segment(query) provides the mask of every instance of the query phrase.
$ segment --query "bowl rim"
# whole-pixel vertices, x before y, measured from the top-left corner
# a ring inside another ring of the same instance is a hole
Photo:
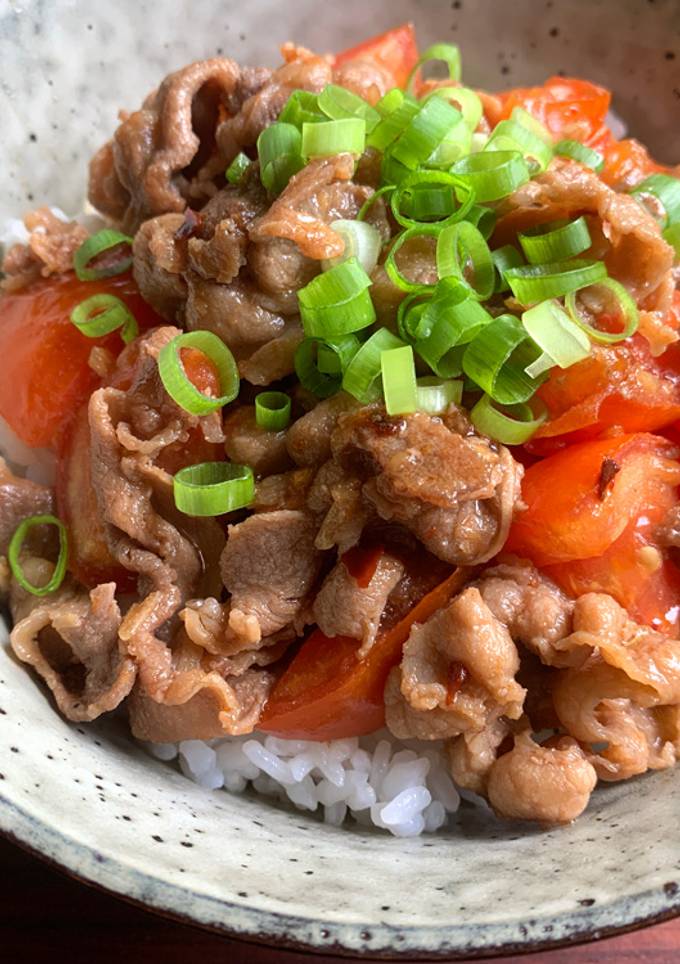
[[[94,848],[84,845],[28,813],[0,793],[0,833],[5,839],[75,880],[163,918],[202,929],[229,939],[278,949],[354,959],[397,960],[448,960],[479,959],[512,954],[526,954],[597,941],[680,917],[680,883],[674,881],[640,893],[551,918],[542,935],[534,936],[522,922],[511,925],[473,925],[487,940],[475,947],[471,925],[401,928],[412,933],[402,947],[385,944],[386,949],[359,949],[362,933],[370,925],[374,937],[396,938],[400,930],[385,924],[342,924],[342,932],[354,931],[355,947],[342,940],[338,926],[308,917],[255,909],[216,899],[126,865],[122,859],[105,857]],[[290,936],[307,924],[324,925],[322,941],[300,939]],[[500,932],[516,926],[516,936],[502,939]],[[185,911],[187,890],[192,894],[192,913]]]

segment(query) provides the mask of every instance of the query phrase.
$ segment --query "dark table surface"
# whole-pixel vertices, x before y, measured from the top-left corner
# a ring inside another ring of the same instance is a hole
[[[57,964],[192,964],[339,964],[339,958],[306,956],[233,942],[200,930],[164,920],[70,879],[5,841],[0,839],[0,960],[9,964],[39,964],[45,960]],[[496,958],[497,964],[636,964],[677,964],[680,960],[680,922],[679,918],[654,927],[594,944],[520,957]]]

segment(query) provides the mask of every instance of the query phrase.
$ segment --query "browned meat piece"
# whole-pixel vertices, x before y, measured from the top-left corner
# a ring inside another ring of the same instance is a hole
[[[185,321],[189,330],[204,329],[214,332],[224,341],[237,357],[248,357],[254,348],[270,341],[283,333],[286,324],[283,317],[262,307],[256,289],[245,281],[239,280],[227,285],[203,279],[194,273],[187,276],[188,286]]]
[[[14,476],[4,460],[0,456],[0,556],[6,555],[11,538],[21,522],[30,516],[46,514],[52,514],[54,510],[53,497],[51,490],[32,481]]]
[[[282,510],[252,515],[243,522],[229,527],[227,544],[221,558],[220,565],[223,581],[231,596],[230,626],[238,637],[251,632],[256,639],[269,636],[295,621],[300,615],[317,578],[321,562],[321,554],[313,547],[317,526],[312,516],[300,511]]]
[[[488,780],[488,798],[498,815],[512,819],[537,820],[544,824],[563,824],[571,822],[584,811],[597,781],[596,772],[576,742],[567,738],[560,739],[555,746],[540,746],[533,741],[529,731],[516,735],[514,748],[499,758],[491,768]]]
[[[282,51],[288,62],[276,70],[259,90],[245,100],[237,113],[223,121],[217,128],[216,138],[220,154],[220,166],[222,170],[244,148],[254,146],[260,133],[276,119],[292,92],[298,88],[319,93],[331,80],[332,72],[329,64],[324,58],[316,56],[303,48],[287,48]]]
[[[88,594],[64,582],[56,592],[46,597],[37,597],[26,593],[17,586],[13,589],[11,607],[15,624],[10,635],[11,648],[20,660],[33,666],[51,690],[60,711],[71,721],[89,721],[118,706],[131,690],[136,676],[136,668],[119,637],[120,613],[115,597],[115,582],[99,586]],[[24,573],[36,584],[46,583],[53,569],[52,564],[37,558],[24,559]]]
[[[313,480],[314,469],[303,468],[290,471],[282,474],[272,475],[260,480],[256,483],[255,497],[249,508],[254,512],[268,512],[280,509],[303,509],[306,505],[307,494]]]
[[[163,318],[173,322],[181,318],[187,296],[187,287],[182,274],[186,266],[184,254],[180,251],[176,236],[184,221],[184,215],[177,213],[167,213],[144,222],[136,233],[133,245],[133,274],[142,296]]]
[[[496,235],[500,241],[531,225],[582,214],[592,215],[594,242],[598,246],[597,230],[601,231],[603,251],[596,250],[596,256],[604,258],[610,275],[624,284],[635,298],[647,308],[667,308],[670,294],[667,284],[673,265],[673,250],[662,238],[657,222],[633,197],[613,191],[592,171],[579,163],[555,157],[546,172],[533,179],[504,201]]]
[[[518,560],[510,564],[500,565],[486,571],[476,584],[485,602],[496,618],[506,626],[513,638],[537,654],[546,665],[568,665],[569,659],[563,654],[555,652],[554,645],[571,632],[574,603],[549,579],[537,570],[532,564]]]
[[[253,665],[264,666],[278,659],[288,645],[296,636],[295,629],[287,628],[266,638],[258,638],[257,631],[250,640],[244,636],[237,636],[230,627],[230,603],[221,603],[211,596],[206,599],[190,600],[180,615],[187,636],[190,641],[216,657],[220,657],[219,669],[223,676],[239,675]]]
[[[397,265],[404,276],[415,283],[427,285],[435,284],[438,279],[435,255],[435,244],[432,238],[420,236],[411,239],[402,246],[396,256]],[[383,264],[378,264],[372,273],[371,278],[372,282],[371,295],[379,323],[393,329],[395,321],[397,309],[406,296],[406,292],[396,286],[388,276]]]
[[[365,525],[374,517],[374,511],[363,501],[361,481],[347,474],[338,463],[332,460],[321,466],[309,490],[307,501],[308,508],[315,513],[323,513],[324,517],[316,539],[317,549],[331,549],[336,545],[340,554],[358,543]]]
[[[134,736],[139,739],[157,742],[174,742],[186,739],[210,739],[228,734],[237,735],[251,732],[256,726],[274,681],[274,676],[265,670],[250,669],[237,676],[225,679],[214,662],[188,641],[182,640],[175,658],[178,674],[162,703],[153,701],[139,685],[134,689],[128,702],[130,724]]]
[[[498,751],[511,732],[508,722],[502,717],[491,719],[482,731],[468,731],[448,742],[449,763],[452,777],[457,786],[481,794],[486,794],[488,775],[497,758]]]
[[[141,109],[123,118],[111,141],[104,145],[93,158],[90,167],[89,199],[97,209],[123,226],[124,230],[133,233],[142,221],[159,214],[184,211],[187,195],[197,193],[191,183],[198,168],[214,150],[214,136],[220,109],[233,109],[239,92],[245,95],[252,85],[253,76],[249,76],[245,91],[240,83],[241,72],[236,63],[226,58],[217,57],[191,64],[167,77],[156,91],[148,96]]]
[[[285,431],[272,431],[264,429],[257,425],[254,406],[240,406],[227,414],[224,422],[225,444],[226,454],[231,461],[250,466],[258,477],[283,472],[292,465],[287,451]]]
[[[497,553],[505,542],[515,506],[519,500],[522,469],[505,448],[473,435],[462,436],[457,429],[459,421],[453,413],[450,428],[445,419],[421,413],[399,417],[388,417],[381,407],[370,406],[341,417],[332,436],[332,449],[335,461],[349,474],[363,481],[362,495],[382,519],[403,524],[437,557],[453,564],[472,564],[485,561]]]
[[[388,598],[404,573],[404,567],[400,561],[387,553],[383,553],[367,586],[360,586],[341,559],[326,577],[313,603],[312,612],[314,620],[323,633],[329,637],[342,636],[355,638],[363,642],[357,656],[363,659],[373,645]]]
[[[336,426],[339,415],[358,407],[357,401],[345,392],[339,392],[329,398],[321,401],[289,427],[287,434],[287,447],[292,458],[299,466],[319,466],[331,458],[331,435]]]
[[[296,322],[290,321],[285,324],[283,331],[278,335],[254,350],[248,358],[239,359],[239,371],[242,377],[253,385],[262,386],[267,386],[293,373],[295,353],[304,336],[301,326]]]
[[[666,707],[658,707],[662,701],[652,688],[630,679],[623,670],[610,666],[598,657],[593,657],[580,668],[567,670],[560,674],[553,692],[554,705],[560,720],[566,731],[584,746],[593,748],[589,757],[600,779],[608,781],[623,780],[651,769],[662,769],[673,765],[678,758],[676,745],[664,739]]]
[[[161,698],[174,676],[172,654],[162,636],[164,626],[177,612],[187,598],[218,591],[217,562],[225,541],[219,525],[214,519],[194,519],[183,515],[175,508],[171,476],[155,463],[177,442],[184,442],[199,426],[199,420],[178,407],[164,392],[155,361],[162,346],[178,333],[174,328],[156,329],[131,348],[139,355],[129,391],[107,387],[94,392],[88,405],[92,448],[91,473],[108,547],[115,561],[139,575],[140,590],[145,596],[128,610],[120,629],[120,636],[138,665],[142,684],[152,698]]]
[[[298,313],[297,291],[306,286],[319,271],[319,264],[301,253],[295,243],[284,238],[276,238],[250,245],[247,256],[249,268],[263,294],[273,299],[275,309],[286,315]]]
[[[364,58],[360,57],[345,62],[335,67],[333,73],[333,82],[350,90],[373,105],[389,90],[394,86],[394,81],[389,71],[383,67],[373,58],[368,57]]]
[[[27,215],[24,219],[25,226],[30,233],[27,245],[19,244],[12,246],[5,256],[2,265],[2,270],[5,276],[2,281],[2,287],[9,291],[16,290],[40,278],[68,271],[73,268],[73,255],[88,236],[88,231],[75,221],[65,222],[56,217],[49,208],[43,207]]]
[[[476,588],[468,587],[445,608],[436,613],[426,623],[414,626],[405,644],[400,669],[400,690],[402,701],[386,699],[386,718],[388,727],[399,738],[435,739],[483,729],[489,721],[503,715],[511,719],[519,719],[526,691],[514,680],[520,664],[517,650],[506,628],[493,616]]]

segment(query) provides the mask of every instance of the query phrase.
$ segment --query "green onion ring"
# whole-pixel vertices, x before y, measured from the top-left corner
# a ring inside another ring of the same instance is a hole
[[[68,537],[66,528],[62,521],[50,514],[32,516],[23,520],[15,531],[11,538],[8,549],[8,561],[13,578],[21,587],[32,595],[42,597],[54,592],[61,584],[65,576],[68,560]],[[28,533],[36,525],[51,525],[56,526],[59,534],[59,554],[51,578],[44,586],[36,586],[29,582],[24,575],[19,558],[22,547]]]
[[[263,429],[276,432],[281,431],[287,427],[290,421],[292,404],[289,396],[283,392],[277,391],[266,391],[258,394],[255,399],[255,408],[256,424]]]
[[[381,354],[381,368],[383,391],[386,410],[389,415],[396,415],[412,413],[416,411],[418,406],[417,389],[413,350],[409,344],[399,347],[383,350]]]
[[[132,313],[122,300],[112,294],[100,293],[92,296],[79,303],[71,312],[70,319],[80,332],[87,337],[96,338],[120,329],[123,342],[127,344],[136,338],[139,331],[136,319]]]
[[[234,400],[238,395],[240,384],[238,369],[231,351],[217,335],[209,331],[199,330],[184,333],[174,338],[162,347],[158,357],[158,371],[165,390],[178,406],[193,415],[200,416],[213,412]],[[192,347],[202,351],[217,369],[222,395],[218,397],[204,395],[187,377],[180,358],[180,349],[184,347]]]
[[[496,278],[496,272],[490,249],[480,231],[470,222],[461,222],[443,227],[437,238],[436,259],[439,278],[453,277],[462,285],[468,289],[470,296],[482,302],[493,294]],[[468,265],[472,270],[474,280],[468,280]]]
[[[110,265],[106,265],[96,268],[87,267],[91,261],[107,251],[123,244],[132,246],[133,238],[114,229],[102,229],[86,239],[74,253],[73,262],[75,272],[79,280],[84,281],[96,280],[121,274],[129,269],[133,260],[131,254]]]
[[[540,264],[564,261],[583,253],[591,247],[592,241],[585,217],[581,216],[570,222],[554,222],[532,228],[517,235],[528,262],[532,264]]]
[[[579,289],[604,280],[607,276],[606,268],[603,262],[575,259],[571,261],[522,266],[505,270],[504,276],[517,300],[523,305],[527,306],[551,298],[561,297]]]
[[[636,303],[624,287],[617,280],[610,278],[603,278],[592,285],[567,293],[565,300],[566,308],[572,320],[594,341],[606,344],[613,344],[624,340],[632,336],[637,330],[639,323],[639,314]],[[584,319],[578,307],[577,296],[588,287],[603,288],[613,296],[617,302],[617,306],[623,318],[624,324],[622,331],[617,333],[609,333],[596,328]]]
[[[540,415],[535,416],[530,406],[524,402],[511,406],[504,406],[507,414],[499,410],[490,397],[486,394],[475,404],[470,413],[472,423],[479,433],[503,444],[510,445],[520,445],[529,440],[547,417],[547,412],[544,408]]]
[[[207,462],[185,467],[179,470],[173,478],[173,488],[175,504],[178,509],[187,515],[195,517],[214,517],[247,507],[253,500],[255,491],[253,471],[250,467],[229,462]]]
[[[376,383],[381,373],[381,362],[382,352],[394,348],[403,347],[403,342],[388,330],[384,328],[380,328],[364,343],[354,356],[344,372],[342,383],[342,388],[363,404],[368,404],[380,398],[380,390]]]

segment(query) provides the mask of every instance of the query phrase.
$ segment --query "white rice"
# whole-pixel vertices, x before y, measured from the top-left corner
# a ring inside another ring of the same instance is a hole
[[[339,826],[351,817],[359,824],[383,829],[398,837],[408,837],[439,830],[459,807],[461,797],[447,770],[445,754],[439,745],[413,741],[403,744],[386,734],[324,742],[287,740],[255,733],[244,737],[231,737],[209,741],[190,740],[174,744],[147,744],[150,754],[163,761],[177,760],[180,769],[186,777],[208,790],[224,789],[238,795],[250,787],[258,793],[292,805],[301,810],[319,813],[327,824]],[[481,802],[475,795],[465,794],[473,803]]]

